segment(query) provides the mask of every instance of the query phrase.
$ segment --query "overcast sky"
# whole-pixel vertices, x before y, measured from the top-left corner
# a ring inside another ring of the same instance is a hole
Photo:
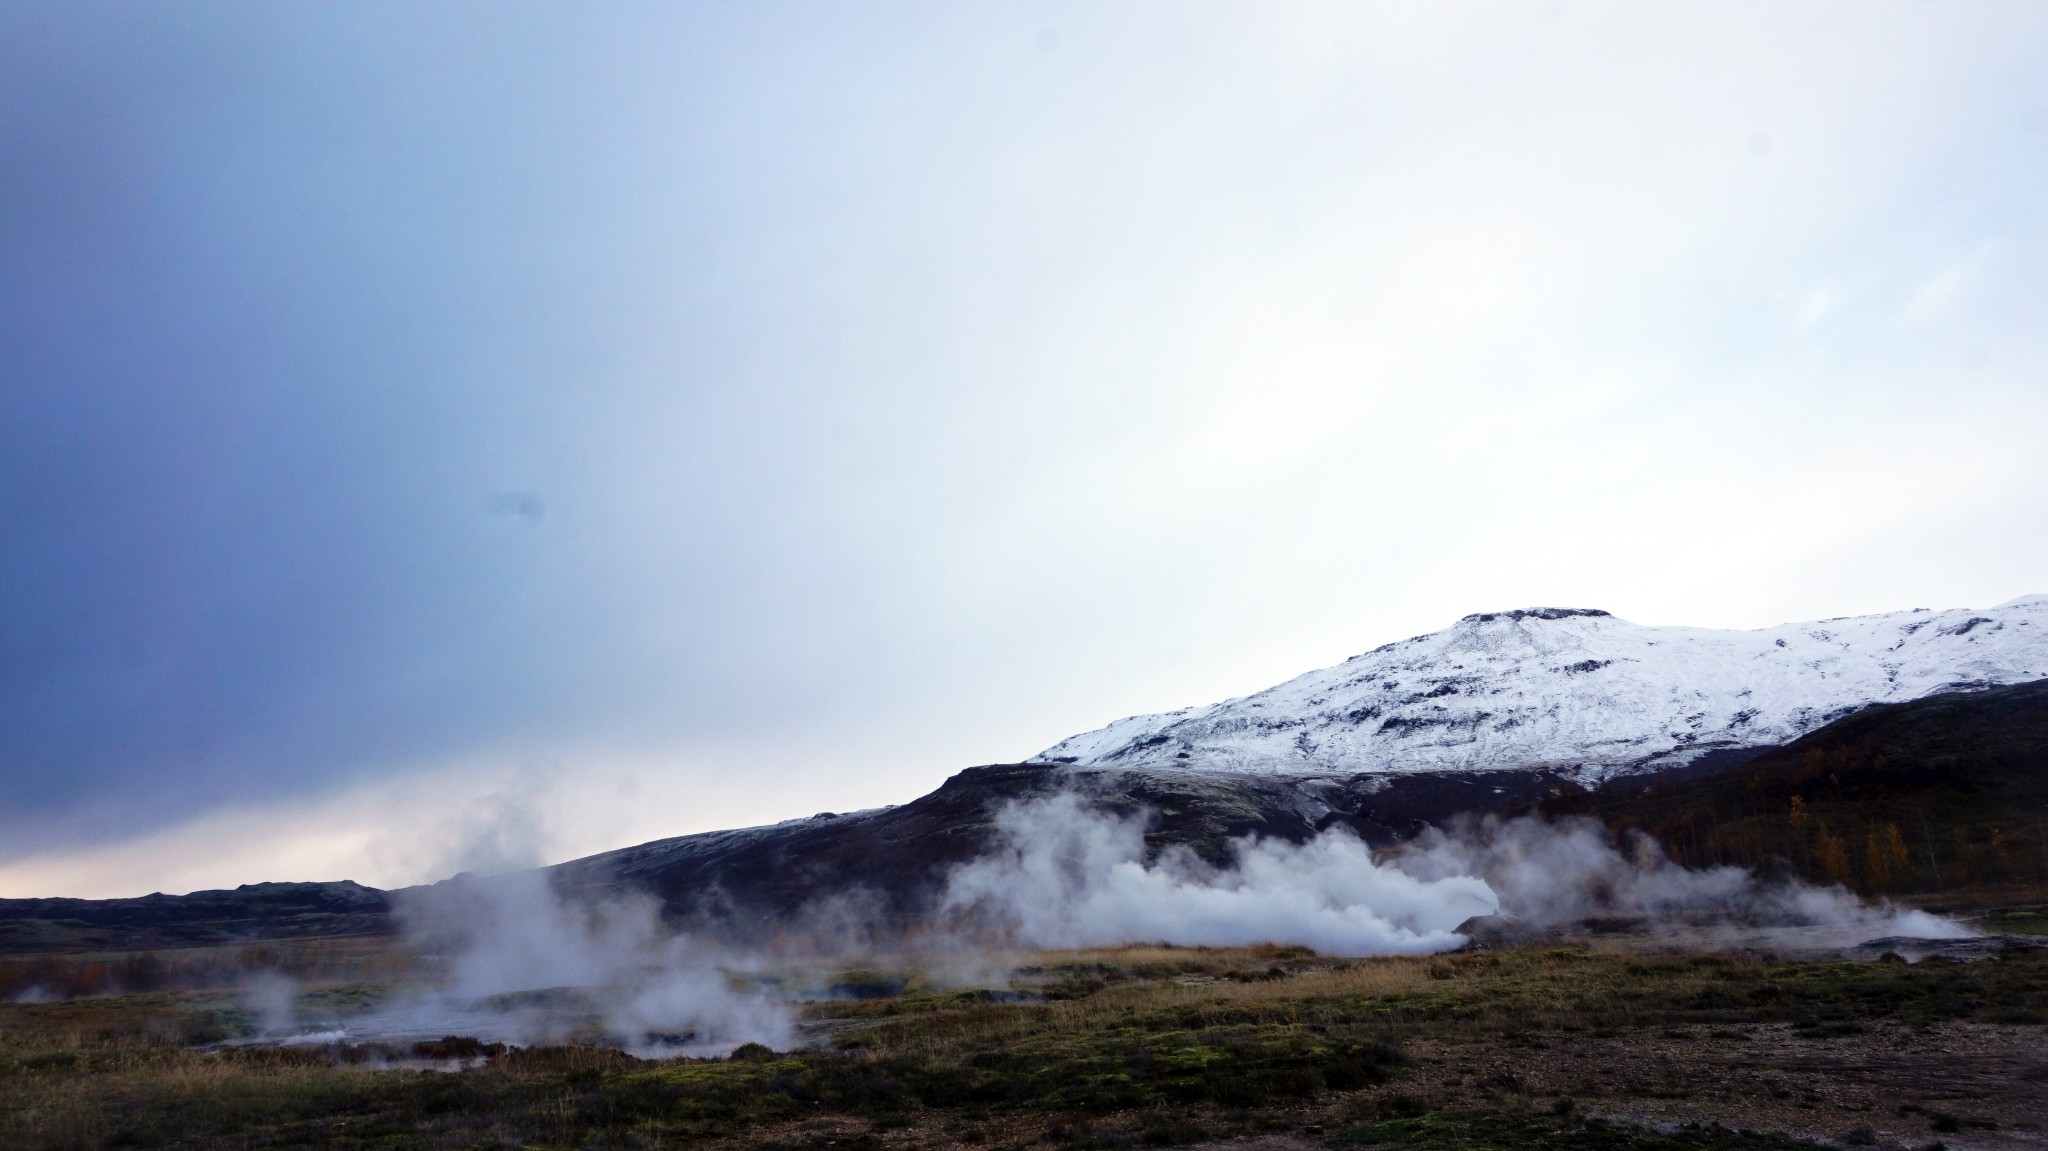
[[[0,4],[0,895],[117,895],[274,879],[352,878],[384,886],[561,858],[653,837],[908,800],[967,764],[1014,760],[1117,717],[1233,696],[1477,611],[1543,604],[1603,607],[1635,622],[1738,626],[1919,606],[1980,606],[2048,588],[2048,16],[2040,4],[443,4]]]

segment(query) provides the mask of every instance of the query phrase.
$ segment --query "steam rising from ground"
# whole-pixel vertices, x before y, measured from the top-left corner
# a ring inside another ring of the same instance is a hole
[[[1481,876],[1499,897],[1502,913],[1530,927],[1552,928],[1599,917],[1639,919],[1664,930],[1717,925],[1805,929],[1805,940],[1816,947],[1843,946],[1882,936],[1959,939],[1972,933],[1954,922],[1921,911],[1867,903],[1841,887],[1819,888],[1796,882],[1766,883],[1749,870],[1732,866],[1695,870],[1673,863],[1654,840],[1637,833],[1618,845],[1599,821],[1582,817],[1553,821],[1524,816],[1506,821],[1495,818],[1456,821],[1446,829],[1431,828],[1387,857],[1395,866],[1416,877]]]
[[[1324,834],[1303,845],[1253,840],[1239,841],[1233,866],[1217,869],[1184,849],[1173,849],[1146,863],[1142,821],[1089,812],[1073,794],[1044,800],[1011,805],[997,816],[999,842],[993,851],[953,872],[942,906],[1023,945],[1043,947],[1096,946],[1143,940],[1222,947],[1268,941],[1303,944],[1326,954],[1362,955],[1423,953],[1455,949],[1465,941],[1452,930],[1466,919],[1496,911],[1497,901],[1485,882],[1466,874],[1423,879],[1374,862],[1366,845],[1347,832]]]
[[[290,984],[257,979],[244,995],[274,1041],[330,1041],[335,1038],[432,1040],[447,1034],[521,1044],[579,1041],[614,1044],[641,1055],[717,1054],[751,1041],[786,1050],[796,1039],[791,1009],[747,968],[818,968],[893,951],[933,975],[949,965],[979,980],[1006,979],[1005,950],[1156,942],[1200,946],[1299,944],[1331,956],[1440,953],[1468,943],[1456,930],[1473,916],[1495,916],[1538,933],[1595,918],[1623,918],[1663,941],[1711,948],[1735,944],[1825,951],[1888,935],[1954,939],[1970,932],[1927,913],[1866,904],[1842,889],[1766,883],[1741,868],[1685,869],[1640,835],[1618,844],[1595,820],[1467,819],[1377,855],[1347,829],[1335,828],[1300,844],[1250,838],[1234,842],[1227,864],[1214,866],[1184,847],[1147,855],[1144,818],[1103,814],[1072,793],[1005,806],[990,850],[951,871],[930,921],[909,931],[882,928],[881,905],[845,894],[777,924],[772,960],[664,923],[655,899],[638,895],[582,902],[559,895],[543,870],[454,880],[405,893],[398,907],[410,947],[431,967],[433,984],[338,1030],[291,1037]]]
[[[288,1035],[295,1027],[294,999],[298,991],[297,982],[280,972],[268,970],[255,973],[244,984],[241,990],[242,1001],[255,1015],[258,1028],[264,1036]]]
[[[1689,870],[1669,861],[1654,842],[1639,836],[1619,846],[1596,820],[1487,819],[1429,831],[1411,843],[1377,857],[1347,829],[1332,829],[1301,845],[1251,839],[1238,841],[1229,866],[1212,867],[1186,849],[1172,848],[1147,861],[1141,820],[1091,812],[1073,795],[1009,805],[997,818],[998,842],[991,852],[953,871],[941,906],[945,913],[1009,943],[1040,947],[1092,946],[1144,941],[1220,946],[1268,942],[1306,945],[1325,954],[1363,956],[1451,950],[1467,942],[1453,930],[1472,916],[1497,914],[1531,928],[1553,928],[1595,917],[1635,918],[1666,937],[1710,927],[1778,930],[1778,940],[1839,947],[1883,935],[1952,938],[1970,934],[1958,925],[1926,913],[1864,904],[1846,890],[1766,883],[1739,867]]]
[[[398,1005],[397,1021],[413,1021],[422,1035],[447,1030],[518,1043],[558,1042],[579,1039],[615,1042],[637,1053],[707,1053],[754,1041],[782,1049],[790,1045],[791,1021],[787,1007],[761,992],[738,986],[725,969],[734,959],[711,942],[674,932],[662,923],[657,902],[644,894],[579,904],[555,892],[545,872],[530,871],[486,878],[464,877],[414,892],[399,906],[409,939],[418,950],[446,957],[445,979],[435,992]]]

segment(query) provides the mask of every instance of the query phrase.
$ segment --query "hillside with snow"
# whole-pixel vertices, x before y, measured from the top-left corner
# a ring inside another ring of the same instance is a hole
[[[1910,700],[1938,692],[2048,678],[2048,596],[2026,596],[1989,609],[1919,610],[1784,625],[1752,631],[1640,626],[1593,609],[1541,608],[1470,615],[1446,630],[1387,645],[1243,698],[1162,714],[1131,717],[1065,740],[1034,758],[1080,766],[1300,774],[1477,770],[1542,766],[1563,769],[1583,781],[1680,765],[1711,751],[1779,745],[1869,704]]]

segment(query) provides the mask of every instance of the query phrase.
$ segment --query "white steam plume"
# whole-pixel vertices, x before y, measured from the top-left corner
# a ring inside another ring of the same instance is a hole
[[[1142,820],[1092,812],[1073,794],[1007,805],[996,817],[996,842],[988,853],[952,871],[941,904],[942,914],[1010,944],[1040,947],[1103,946],[1134,942],[1227,946],[1264,942],[1305,945],[1325,954],[1358,956],[1449,951],[1468,942],[1453,930],[1473,916],[1499,914],[1533,928],[1555,928],[1597,917],[1628,917],[1675,942],[1678,929],[1743,928],[1778,932],[1700,942],[1748,942],[1819,948],[1846,946],[1880,936],[1955,938],[1971,934],[1959,924],[1919,911],[1864,903],[1845,889],[1763,882],[1739,867],[1689,870],[1669,860],[1655,842],[1637,834],[1620,847],[1598,821],[1580,818],[1552,822],[1533,817],[1460,821],[1447,830],[1435,829],[1378,858],[1347,829],[1331,829],[1302,844],[1246,838],[1235,843],[1230,866],[1212,867],[1185,848],[1169,848],[1147,863]]]
[[[269,1037],[287,1035],[295,1025],[294,1001],[298,991],[296,982],[281,972],[266,970],[255,973],[243,982],[241,998],[245,1006],[255,1014],[260,1034]]]
[[[787,1049],[793,1030],[786,1006],[763,993],[736,989],[714,948],[665,927],[654,898],[638,895],[585,904],[567,901],[554,891],[545,872],[531,871],[484,878],[466,876],[408,894],[399,911],[414,947],[447,956],[446,984],[434,995],[405,1004],[383,1023],[427,1032],[443,1028],[488,1039],[528,1044],[598,1036],[640,1054],[716,1053],[750,1041]]]
[[[996,932],[1009,943],[1040,947],[1095,946],[1143,940],[1218,947],[1263,942],[1298,943],[1327,954],[1356,955],[1426,953],[1454,949],[1466,941],[1452,930],[1469,917],[1493,912],[1498,904],[1485,882],[1463,875],[1424,880],[1374,862],[1366,845],[1347,832],[1326,833],[1303,845],[1243,839],[1231,867],[1214,868],[1185,849],[1170,849],[1147,864],[1141,819],[1120,819],[1086,810],[1074,795],[1008,805],[996,818],[998,841],[991,852],[954,870],[941,903],[945,912]]]
[[[1636,832],[1618,846],[1602,823],[1584,816],[1551,821],[1525,816],[1507,820],[1489,817],[1456,821],[1447,829],[1433,828],[1385,856],[1388,863],[1422,879],[1479,875],[1499,897],[1502,914],[1534,927],[1556,927],[1597,917],[1639,918],[1666,925],[1730,924],[1808,929],[1807,941],[1815,946],[1845,945],[1880,936],[1959,938],[1973,934],[1958,923],[1917,910],[1897,908],[1886,901],[1869,905],[1842,887],[1819,888],[1794,881],[1766,883],[1746,869],[1729,865],[1696,871],[1672,862],[1653,839]]]

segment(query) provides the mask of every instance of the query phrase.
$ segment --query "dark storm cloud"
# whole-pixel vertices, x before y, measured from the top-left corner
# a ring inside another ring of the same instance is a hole
[[[0,372],[7,381],[0,427],[0,604],[0,822],[16,850],[82,816],[116,827],[168,818],[228,799],[288,792],[364,768],[568,720],[583,706],[574,679],[549,674],[573,625],[531,605],[550,541],[511,534],[491,503],[508,483],[537,483],[555,472],[544,428],[535,435],[533,301],[508,290],[565,190],[525,152],[548,126],[516,113],[473,127],[450,101],[515,99],[518,77],[436,76],[434,53],[334,12],[306,21],[263,9],[211,10],[211,18],[105,10],[95,19],[13,8],[0,64]],[[308,49],[322,34],[357,38],[356,51]],[[542,531],[540,494],[526,493],[518,517]]]

